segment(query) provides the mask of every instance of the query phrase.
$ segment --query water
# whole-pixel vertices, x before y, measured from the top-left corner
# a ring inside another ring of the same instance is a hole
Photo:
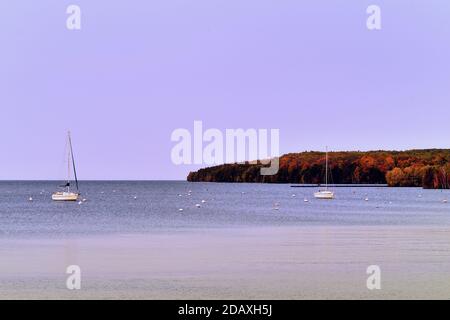
[[[419,299],[429,298],[446,299],[450,296],[449,272],[450,268],[450,204],[442,201],[450,198],[450,191],[391,188],[336,188],[337,199],[330,201],[313,199],[314,188],[292,188],[288,185],[258,184],[220,184],[157,181],[153,182],[81,182],[82,196],[87,202],[53,202],[50,197],[58,182],[0,182],[0,266],[0,299],[297,299],[372,299],[382,298]],[[366,290],[367,266],[377,264],[383,271],[383,290]],[[66,290],[66,269],[68,265],[78,265],[83,271],[82,290]]]
[[[50,197],[57,183],[53,181],[13,182],[0,182],[0,237],[59,237],[75,235],[131,234],[156,233],[160,231],[173,230],[212,228],[235,228],[253,226],[307,226],[311,225],[344,226],[406,225],[415,226],[450,226],[450,203],[443,203],[444,198],[450,200],[450,190],[425,190],[414,188],[336,188],[337,199],[332,201],[316,200],[312,196],[316,188],[291,188],[287,185],[271,184],[242,184],[190,183],[181,181],[121,182],[81,182],[82,197],[88,200],[81,204],[74,202],[53,202]]]

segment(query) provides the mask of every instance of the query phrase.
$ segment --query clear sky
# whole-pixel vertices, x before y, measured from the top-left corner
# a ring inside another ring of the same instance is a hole
[[[173,165],[170,152],[174,144],[169,138],[175,128],[192,129],[194,120],[202,120],[205,128],[279,128],[281,153],[309,150],[323,150],[326,145],[335,150],[402,149],[440,147],[450,149],[450,2],[433,0],[339,0],[152,0],[13,0],[0,2],[0,179],[61,179],[66,129],[72,130],[80,179],[184,179],[192,167]],[[370,32],[366,27],[366,7],[371,4],[380,5],[382,12],[382,30]],[[66,28],[66,7],[71,4],[80,5],[82,30],[71,31]]]

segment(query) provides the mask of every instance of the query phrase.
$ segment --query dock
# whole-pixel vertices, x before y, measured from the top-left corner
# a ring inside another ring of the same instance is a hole
[[[349,188],[362,187],[366,188],[371,187],[388,187],[388,185],[386,184],[334,184],[330,185],[329,183],[328,187],[331,188],[345,187]],[[295,185],[291,185],[290,187],[297,188],[312,188],[323,187],[326,185],[318,184],[299,184]]]

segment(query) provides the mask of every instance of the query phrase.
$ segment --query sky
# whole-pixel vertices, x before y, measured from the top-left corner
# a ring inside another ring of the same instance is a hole
[[[171,161],[171,151],[175,144],[171,139],[172,132],[180,127],[193,131],[193,121],[200,120],[205,128],[243,128],[280,129],[280,153],[330,149],[335,150],[402,150],[414,148],[450,148],[450,2],[446,0],[339,0],[126,0],[13,0],[0,2],[0,179],[62,179],[64,170],[64,149],[67,130],[71,129],[79,179],[182,180],[198,166],[176,165]],[[68,30],[66,7],[76,3],[81,9],[81,30]],[[381,8],[381,30],[368,30],[366,8],[374,3]]]

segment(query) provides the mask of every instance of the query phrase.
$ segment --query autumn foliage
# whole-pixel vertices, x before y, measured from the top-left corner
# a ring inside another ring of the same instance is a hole
[[[339,184],[387,184],[393,187],[403,187],[444,188],[450,188],[450,150],[434,149],[427,150],[393,151],[351,152],[329,152],[330,183]],[[240,163],[228,164],[202,169],[189,173],[187,180],[193,182],[197,181],[214,182],[252,182],[316,184],[323,183],[325,170],[325,155],[321,152],[305,152],[301,153],[292,153],[284,155],[280,158],[280,168],[277,174],[272,176],[264,176],[260,175],[261,164]]]

